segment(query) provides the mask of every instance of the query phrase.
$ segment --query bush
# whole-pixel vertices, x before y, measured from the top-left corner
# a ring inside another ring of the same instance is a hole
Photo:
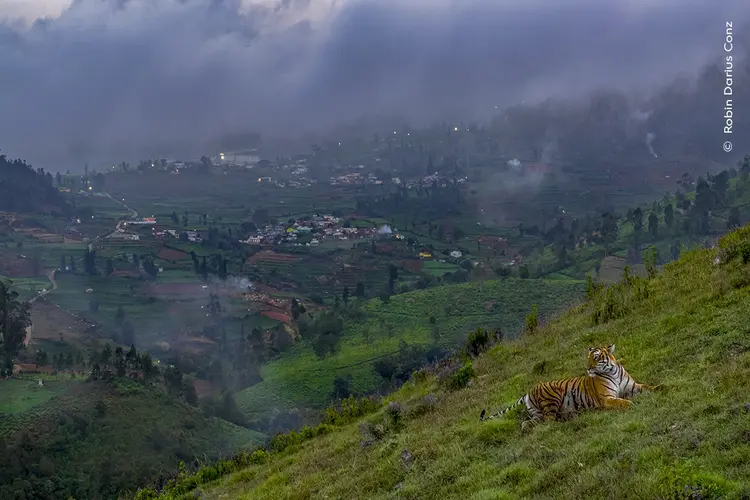
[[[718,245],[721,250],[720,254],[722,263],[727,264],[739,257],[746,266],[750,261],[750,224],[730,233],[719,239]]]
[[[475,357],[489,349],[496,342],[502,339],[502,333],[499,329],[494,332],[480,328],[470,332],[468,335],[465,348],[465,352],[470,356]]]
[[[454,390],[458,390],[464,388],[468,386],[470,381],[475,375],[472,363],[469,361],[462,366],[458,371],[449,378],[449,387]]]
[[[532,311],[526,316],[525,321],[525,332],[529,334],[533,334],[538,328],[539,324],[539,320],[538,305],[534,304],[532,307]]]
[[[734,489],[732,484],[720,477],[695,471],[688,465],[682,464],[679,466],[671,469],[662,475],[661,486],[661,492],[664,498],[679,500],[706,500],[726,498]]]

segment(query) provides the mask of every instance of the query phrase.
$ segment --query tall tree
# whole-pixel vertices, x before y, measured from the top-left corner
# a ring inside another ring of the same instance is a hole
[[[0,333],[2,336],[2,342],[0,345],[0,351],[4,365],[1,371],[5,374],[11,375],[13,366],[13,359],[23,347],[26,334],[26,328],[31,325],[30,311],[30,307],[28,303],[19,301],[17,293],[11,289],[11,282],[7,282],[0,280]]]
[[[665,221],[666,226],[671,229],[673,227],[674,219],[674,212],[673,207],[671,202],[666,205],[664,209]]]
[[[650,234],[652,238],[656,239],[658,235],[658,216],[653,212],[651,212],[648,219],[648,229]]]

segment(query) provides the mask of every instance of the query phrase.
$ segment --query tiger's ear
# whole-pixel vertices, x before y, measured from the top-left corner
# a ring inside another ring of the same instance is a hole
[[[595,349],[594,347],[590,347],[589,349],[589,353],[593,352]]]
[[[615,349],[615,344],[612,344],[608,346],[608,348],[609,354],[613,354]]]

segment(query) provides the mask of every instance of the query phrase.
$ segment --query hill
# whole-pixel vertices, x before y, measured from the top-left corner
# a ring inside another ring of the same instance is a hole
[[[534,498],[747,498],[750,493],[750,347],[747,322],[747,304],[750,299],[750,226],[721,238],[721,261],[716,266],[717,249],[697,249],[684,253],[679,260],[666,265],[663,273],[641,278],[626,274],[620,283],[593,290],[588,301],[540,329],[498,345],[462,370],[465,388],[451,390],[434,375],[424,371],[388,399],[394,403],[348,425],[310,430],[276,439],[276,448],[203,469],[193,476],[182,476],[161,498],[177,498],[200,485],[200,498],[273,499],[310,498],[448,498],[467,499]],[[618,411],[588,411],[568,421],[541,423],[528,434],[521,434],[518,418],[512,416],[488,422],[478,422],[480,409],[507,406],[538,382],[583,374],[588,347],[616,343],[619,360],[640,382],[665,385],[663,392],[638,395],[630,409]],[[469,384],[465,383],[472,370],[476,376]],[[154,498],[146,490],[139,498]]]
[[[53,184],[53,178],[51,174],[45,173],[43,169],[34,170],[31,166],[20,160],[9,160],[6,155],[0,154],[0,210],[6,211],[48,213],[65,213],[69,208]]]
[[[0,498],[79,498],[83,499],[116,498],[119,493],[133,489],[144,482],[154,481],[162,474],[177,470],[179,461],[191,462],[196,457],[218,457],[229,454],[238,448],[256,446],[264,441],[266,436],[214,418],[208,419],[195,408],[168,396],[162,392],[126,379],[115,379],[110,382],[98,381],[83,382],[38,375],[0,381],[0,388],[4,395],[0,418]],[[46,381],[42,387],[36,384],[41,377]]]
[[[384,379],[374,368],[374,363],[404,352],[404,344],[423,347],[415,355],[440,352],[434,347],[450,350],[461,344],[467,331],[478,327],[502,329],[509,338],[517,336],[532,305],[537,304],[542,315],[548,316],[561,310],[585,294],[585,282],[569,280],[527,280],[508,278],[506,279],[443,286],[391,296],[387,304],[379,299],[370,300],[344,321],[344,330],[334,353],[319,358],[310,339],[294,346],[278,358],[264,365],[261,371],[264,381],[237,394],[237,404],[254,420],[266,418],[276,410],[285,410],[300,406],[323,407],[330,402],[336,378],[347,380],[347,388],[356,394],[372,392],[383,385]],[[416,359],[414,369],[428,359]]]

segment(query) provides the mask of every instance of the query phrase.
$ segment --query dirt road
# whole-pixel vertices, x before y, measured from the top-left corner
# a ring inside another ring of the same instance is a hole
[[[49,292],[57,289],[58,288],[55,276],[57,268],[49,273],[48,278],[51,284],[51,288],[45,289],[29,301],[30,304],[49,293]],[[27,346],[31,340],[32,328],[32,324],[26,328],[26,335],[24,341],[24,345]]]

